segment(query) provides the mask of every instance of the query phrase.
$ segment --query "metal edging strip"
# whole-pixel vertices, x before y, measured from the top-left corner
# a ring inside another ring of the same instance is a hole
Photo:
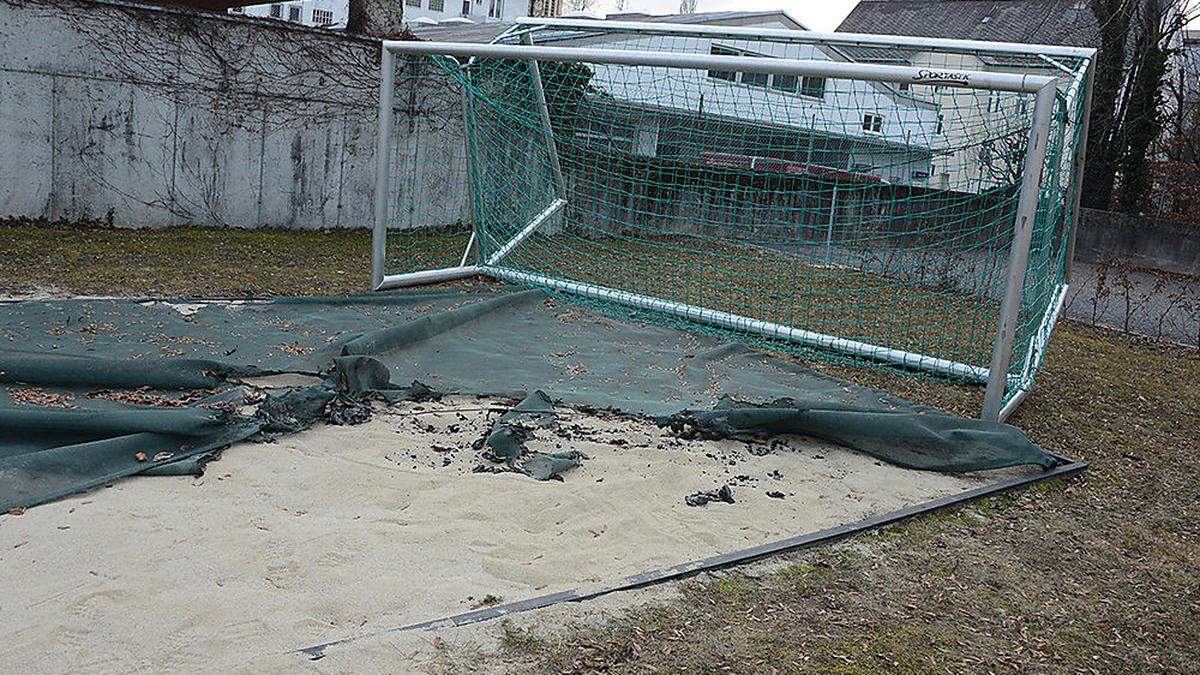
[[[612,585],[589,591],[571,589],[492,607],[341,639],[295,650],[290,653],[303,654],[312,660],[323,659],[328,649],[379,636],[421,630],[464,626],[568,602],[582,602],[618,592],[632,590],[751,562],[765,557],[838,540],[876,528],[957,506],[975,500],[1050,480],[1070,477],[1080,473],[1088,467],[1087,463],[1055,455],[1065,463],[1043,473],[1015,478],[903,508],[895,511],[822,530],[732,552],[625,577]]]

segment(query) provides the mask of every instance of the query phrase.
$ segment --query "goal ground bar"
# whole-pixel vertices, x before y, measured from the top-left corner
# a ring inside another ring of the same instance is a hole
[[[480,273],[480,269],[473,265],[460,266],[428,270],[384,276],[379,284],[374,288],[378,291],[445,282],[476,276]]]
[[[660,312],[696,322],[785,340],[807,346],[821,348],[910,368],[958,377],[977,383],[986,383],[989,377],[989,369],[963,363],[814,332],[731,313],[575,281],[569,281],[535,273],[526,272],[500,266],[483,265],[479,267],[478,272],[509,282],[546,287],[594,299],[612,302],[641,309]]]

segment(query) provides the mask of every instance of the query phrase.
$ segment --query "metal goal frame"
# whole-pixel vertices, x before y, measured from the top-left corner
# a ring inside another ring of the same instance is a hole
[[[746,28],[569,19],[522,18],[490,44],[395,41],[382,41],[372,257],[372,289],[382,290],[448,281],[481,275],[515,283],[535,285],[708,324],[986,384],[982,419],[996,421],[1005,420],[1029,394],[1029,387],[1009,389],[1022,381],[1008,372],[1015,347],[1041,351],[1061,311],[1073,257],[1095,49],[907,37]],[[988,368],[805,330],[704,307],[505,267],[504,257],[566,206],[566,193],[538,67],[538,62],[572,62],[838,78],[896,84],[904,83],[1034,95],[1034,104],[995,339]],[[470,264],[477,237],[474,231],[457,266],[390,275],[385,270],[396,58],[406,56],[477,58],[524,60],[530,64],[535,99],[546,136],[557,194],[554,199],[485,260]],[[1067,98],[1083,96],[1084,118],[1075,150],[1066,169],[1073,171],[1070,199],[1073,203],[1066,252],[1067,275],[1053,295],[1045,318],[1028,346],[1014,344],[1059,80],[1045,75],[917,67],[841,61],[804,60],[602,48],[535,46],[529,36],[535,31],[558,28],[652,34],[766,39],[846,47],[887,47],[1039,57],[1070,75]],[[1055,62],[1055,57],[1081,60],[1085,72],[1073,71]],[[521,44],[498,44],[517,39]]]

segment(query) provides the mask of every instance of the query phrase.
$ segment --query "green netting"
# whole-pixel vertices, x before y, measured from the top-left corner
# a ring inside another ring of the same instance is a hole
[[[512,281],[575,292],[610,309],[614,296],[595,287],[741,316],[725,331],[762,341],[755,320],[855,342],[848,355],[868,359],[890,358],[932,367],[942,376],[981,380],[990,364],[1004,290],[1034,101],[1033,95],[913,84],[620,65],[480,59],[406,58],[398,69],[392,213],[386,269],[391,274],[458,265],[472,232],[477,238],[467,258]],[[1062,294],[1073,203],[1075,157],[1082,131],[1085,59],[851,48],[780,41],[556,29],[532,33],[538,44],[820,60],[853,60],[1060,76],[1010,368],[1009,396],[1032,387]]]

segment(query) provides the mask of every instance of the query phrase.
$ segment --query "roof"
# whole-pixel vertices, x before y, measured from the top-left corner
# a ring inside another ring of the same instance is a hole
[[[640,21],[662,23],[728,25],[760,24],[764,19],[776,19],[795,30],[809,30],[784,10],[766,10],[764,11],[739,11],[705,12],[682,14],[654,15],[636,12],[608,14],[604,19],[618,21]]]
[[[687,14],[657,15],[633,12],[606,15],[605,20],[687,24],[730,25],[735,26],[760,24],[765,20],[776,20],[788,27],[797,30],[808,30],[805,26],[782,10],[748,12],[710,12]],[[411,31],[422,39],[436,41],[481,43],[489,42],[505,30],[513,26],[512,22],[490,22],[473,25],[429,25],[409,24]]]
[[[1099,47],[1099,27],[1086,0],[861,0],[837,29],[842,32],[950,38],[1031,44],[1061,45],[1079,47]]]
[[[411,32],[422,40],[441,42],[489,43],[501,33],[514,25],[510,22],[488,22],[471,25],[424,25],[412,23],[408,26]]]

